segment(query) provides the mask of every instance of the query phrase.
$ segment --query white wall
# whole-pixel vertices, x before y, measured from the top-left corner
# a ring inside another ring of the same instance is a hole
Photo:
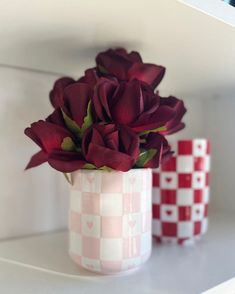
[[[31,155],[38,149],[33,142],[24,135],[23,130],[32,122],[45,117],[52,109],[49,103],[48,94],[54,80],[58,77],[51,75],[9,68],[0,67],[0,132],[1,136],[0,143],[0,153],[1,157],[0,168],[0,238],[29,234],[37,232],[57,229],[65,226],[67,221],[67,213],[68,201],[67,184],[62,177],[48,166],[44,165],[36,169],[23,171]]]

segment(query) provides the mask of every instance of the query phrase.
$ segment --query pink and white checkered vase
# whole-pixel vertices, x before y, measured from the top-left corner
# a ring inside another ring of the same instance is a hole
[[[143,263],[148,259],[151,253],[151,240],[152,234],[151,230],[152,216],[152,171],[149,169],[133,169],[125,173],[116,171],[109,172],[97,170],[80,170],[72,174],[72,182],[70,208],[70,242],[69,249],[70,255],[76,263],[89,270],[106,274],[110,274],[119,273],[139,267]]]
[[[172,148],[175,152],[174,156],[158,169],[153,171],[153,234],[159,242],[176,243],[181,244],[193,241],[198,238],[207,231],[208,223],[209,182],[210,160],[210,149],[209,142],[204,139],[195,139],[193,140],[180,140],[172,144]]]

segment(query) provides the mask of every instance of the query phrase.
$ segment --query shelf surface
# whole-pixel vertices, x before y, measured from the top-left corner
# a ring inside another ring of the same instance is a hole
[[[139,270],[127,275],[119,276],[105,276],[97,275],[81,269],[72,262],[67,254],[67,232],[58,232],[18,239],[0,242],[0,293],[4,293],[9,294],[13,293],[24,294],[32,293],[49,294],[55,293],[59,294],[88,293],[110,293],[115,294],[133,292],[133,293],[194,294],[203,292],[235,276],[235,253],[234,255],[235,241],[234,219],[232,216],[218,215],[212,217],[208,234],[194,245],[190,246],[162,245],[157,245],[154,241],[152,255],[149,261]]]

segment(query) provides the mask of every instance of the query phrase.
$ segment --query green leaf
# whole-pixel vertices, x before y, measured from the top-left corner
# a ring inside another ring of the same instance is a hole
[[[81,168],[86,169],[97,169],[95,165],[88,163],[87,163]]]
[[[72,181],[67,173],[63,173],[68,183],[72,185]]]
[[[140,136],[145,135],[152,132],[160,132],[165,131],[168,129],[164,126],[160,127],[155,129],[149,130],[144,131],[139,134]]]
[[[103,74],[108,74],[108,72],[103,66],[99,65],[98,66],[99,71]]]
[[[103,166],[98,169],[109,172],[113,171],[113,169],[107,166]]]
[[[81,130],[81,134],[83,134],[87,128],[89,128],[92,124],[93,122],[91,108],[91,100],[90,100],[87,107],[87,113],[85,117],[84,116],[84,120]]]
[[[80,127],[77,124],[74,120],[73,120],[61,109],[64,120],[66,125],[70,131],[76,134],[80,137],[81,131]]]
[[[76,149],[76,147],[73,141],[70,137],[65,137],[62,142],[61,145],[61,149],[65,151],[75,151]]]
[[[147,162],[148,162],[156,155],[157,151],[156,149],[148,149],[150,150],[145,150],[141,152],[137,161],[136,164],[137,167],[144,167]]]

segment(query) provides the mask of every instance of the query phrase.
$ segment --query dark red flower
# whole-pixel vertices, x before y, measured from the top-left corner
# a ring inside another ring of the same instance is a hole
[[[117,124],[126,125],[136,132],[142,132],[158,128],[164,126],[169,121],[175,117],[175,110],[167,105],[160,105],[160,97],[146,84],[137,80],[135,80],[128,82],[123,82],[119,83],[107,80],[101,79],[95,89],[93,100],[94,107],[96,115],[100,121],[110,122],[114,122]]]
[[[165,73],[165,68],[161,66],[155,65],[156,64],[143,63],[141,57],[138,52],[131,51],[133,52],[128,53],[125,49],[121,48],[119,49],[110,49],[104,52],[99,53],[96,58],[96,61],[98,69],[101,74],[107,74],[115,76],[118,80],[123,81],[127,81],[137,79],[144,82],[148,84],[154,89],[161,81]]]
[[[31,123],[31,127],[25,129],[25,134],[35,142],[41,149],[41,150],[32,157],[26,168],[26,169],[37,166],[47,161],[54,168],[60,171],[65,172],[71,172],[83,167],[82,166],[86,163],[80,152],[74,151],[75,144],[73,140],[73,135],[66,129],[58,125],[53,124],[49,122],[39,121],[32,124]]]
[[[171,96],[167,98],[161,98],[160,101],[160,105],[165,106],[167,106],[174,110],[175,115],[174,116],[174,117],[165,124],[166,130],[167,131],[160,132],[165,135],[169,135],[175,133],[179,131],[185,127],[185,124],[181,121],[183,117],[187,110],[186,109],[183,101],[176,98],[172,96]]]
[[[156,133],[150,133],[144,138],[145,142],[141,144],[140,148],[147,151],[153,149],[151,150],[156,150],[156,152],[154,156],[143,166],[146,168],[158,168],[161,163],[165,161],[172,156],[173,152],[172,153],[171,148],[164,136],[160,134]]]
[[[95,124],[85,132],[82,143],[82,150],[87,162],[94,164],[98,168],[105,166],[116,170],[123,171],[127,171],[133,167],[138,157],[139,151],[139,139],[137,135],[129,129],[125,127],[118,127],[113,124]]]
[[[55,108],[63,106],[64,102],[64,90],[67,86],[72,84],[75,83],[75,80],[69,77],[63,77],[55,81],[54,85],[52,90],[51,90],[49,95],[52,106]]]
[[[85,83],[90,85],[90,87],[94,88],[94,87],[98,81],[99,77],[99,73],[97,72],[96,68],[90,68],[85,71],[84,76],[81,77],[78,81],[78,82]]]

